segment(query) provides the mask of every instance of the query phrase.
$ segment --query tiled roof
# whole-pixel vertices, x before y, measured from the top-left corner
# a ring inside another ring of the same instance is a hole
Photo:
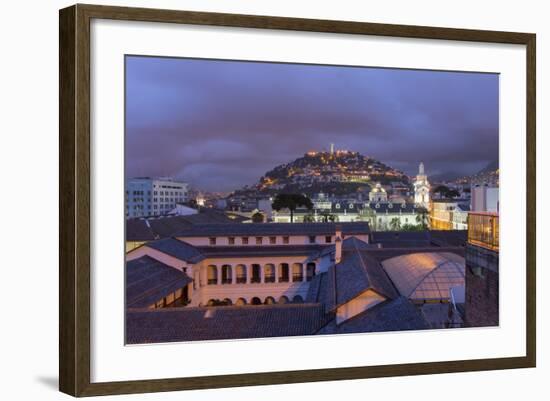
[[[200,211],[198,214],[183,216],[169,216],[145,218],[134,218],[126,220],[126,241],[144,241],[173,236],[177,232],[192,225],[211,224],[234,224],[246,220],[246,218],[236,215],[229,216],[224,212],[205,209]]]
[[[467,242],[467,230],[430,230],[431,237],[431,241],[433,245],[442,246],[440,247],[450,246],[465,247]]]
[[[212,224],[195,225],[184,228],[173,236],[178,237],[209,236],[251,236],[288,235],[333,235],[337,225],[341,225],[343,234],[348,235],[369,233],[369,226],[367,222],[350,222],[348,223],[258,223]]]
[[[179,289],[184,287],[192,281],[185,273],[164,264],[148,256],[144,256],[126,263],[126,305],[130,308],[140,308],[147,307]]]
[[[430,328],[429,324],[419,310],[408,300],[404,297],[399,297],[392,300],[388,300],[377,305],[347,320],[339,325],[333,320],[319,331],[318,334],[334,334],[357,333],[414,330],[421,330]]]
[[[310,282],[307,295],[305,301],[307,303],[319,303],[323,305],[323,306],[327,306],[328,282],[328,272],[324,272],[314,276]]]
[[[209,257],[241,257],[264,256],[311,256],[311,258],[317,256],[322,249],[326,247],[321,245],[279,245],[269,246],[266,245],[262,246],[208,246],[196,247],[197,250],[202,258]],[[199,260],[199,258],[195,256],[191,261]]]
[[[372,232],[371,236],[373,244],[381,244],[383,248],[398,248],[421,247],[435,246],[440,247],[457,246],[465,246],[467,239],[467,230],[425,230],[423,231],[382,231]]]
[[[385,248],[394,248],[417,247],[431,246],[431,236],[430,231],[426,230],[424,231],[381,231],[372,233],[372,243],[380,244]]]
[[[376,245],[370,244],[363,241],[354,236],[350,236],[345,238],[342,243],[342,247],[343,251],[350,250],[359,250],[376,249],[379,247]],[[335,252],[335,245],[331,245],[329,246],[325,246],[320,255],[323,256]]]
[[[136,218],[134,219],[126,219],[126,241],[148,241],[156,239],[155,235],[145,220]]]
[[[330,267],[327,273],[328,285],[326,296],[327,310],[333,310],[337,307],[348,302],[362,293],[370,289],[387,298],[396,298],[398,294],[379,262],[367,255],[367,254],[356,249],[352,251],[344,251],[341,262]]]
[[[320,304],[286,304],[280,305],[205,307],[190,307],[127,311],[126,318],[126,342],[130,344],[208,340],[272,337],[307,335],[314,334],[326,321]]]
[[[200,260],[201,254],[199,250],[195,247],[183,241],[178,240],[173,238],[165,238],[158,240],[149,242],[144,245],[184,261],[192,261],[196,262]]]

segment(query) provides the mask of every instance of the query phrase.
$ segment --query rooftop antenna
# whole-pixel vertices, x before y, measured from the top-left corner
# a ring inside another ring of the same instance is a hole
[[[334,143],[331,143],[330,146],[330,153],[331,155],[334,154]]]

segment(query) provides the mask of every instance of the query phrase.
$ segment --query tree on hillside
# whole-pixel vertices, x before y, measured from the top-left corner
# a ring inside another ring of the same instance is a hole
[[[284,193],[277,194],[277,195],[272,203],[272,208],[277,211],[279,211],[282,209],[289,209],[291,222],[293,222],[294,216],[294,211],[299,207],[305,207],[309,210],[313,209],[313,204],[311,200],[306,196],[302,194]]]
[[[252,215],[252,222],[255,223],[263,223],[265,218],[264,214],[258,211]]]
[[[451,189],[447,192],[446,196],[449,198],[456,198],[460,196],[460,194],[457,190],[453,189]]]
[[[393,217],[389,224],[392,231],[400,231],[401,227],[401,223],[399,218],[397,217],[394,218]]]
[[[314,214],[310,212],[311,213],[309,213],[303,217],[303,222],[315,222],[315,218]]]
[[[447,195],[450,190],[447,186],[443,185],[439,185],[433,190],[434,194],[438,194],[440,198],[444,198],[448,196],[449,195]]]
[[[327,210],[324,210],[319,213],[321,217],[321,221],[326,223],[327,222],[334,222],[338,219],[336,215],[331,213]]]
[[[418,207],[416,210],[417,215],[416,218],[417,223],[421,226],[424,230],[428,228],[428,213],[429,213],[427,209],[423,207]]]

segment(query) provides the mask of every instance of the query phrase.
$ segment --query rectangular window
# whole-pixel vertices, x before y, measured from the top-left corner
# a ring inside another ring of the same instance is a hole
[[[243,245],[247,245],[248,243],[248,237],[242,237],[242,243]]]
[[[229,245],[234,245],[235,243],[235,237],[228,237],[228,241]]]
[[[289,236],[283,236],[283,244],[289,244]]]
[[[216,237],[210,237],[209,240],[209,244],[212,245],[216,245]]]
[[[332,241],[332,237],[330,236],[326,236],[325,238],[325,242],[327,243],[331,243]]]
[[[263,241],[263,238],[261,237],[256,237],[256,245],[261,245]]]
[[[273,237],[269,237],[270,244],[276,244],[276,237],[272,236]]]
[[[314,236],[309,236],[309,242],[310,244],[314,244],[316,241],[316,237]]]

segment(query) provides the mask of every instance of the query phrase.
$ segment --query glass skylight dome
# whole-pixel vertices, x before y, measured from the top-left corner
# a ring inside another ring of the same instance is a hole
[[[458,255],[446,252],[440,253],[417,253],[399,256],[388,259],[382,262],[383,267],[401,294],[414,302],[444,301],[449,301],[450,297],[450,288],[465,285],[465,259]]]

